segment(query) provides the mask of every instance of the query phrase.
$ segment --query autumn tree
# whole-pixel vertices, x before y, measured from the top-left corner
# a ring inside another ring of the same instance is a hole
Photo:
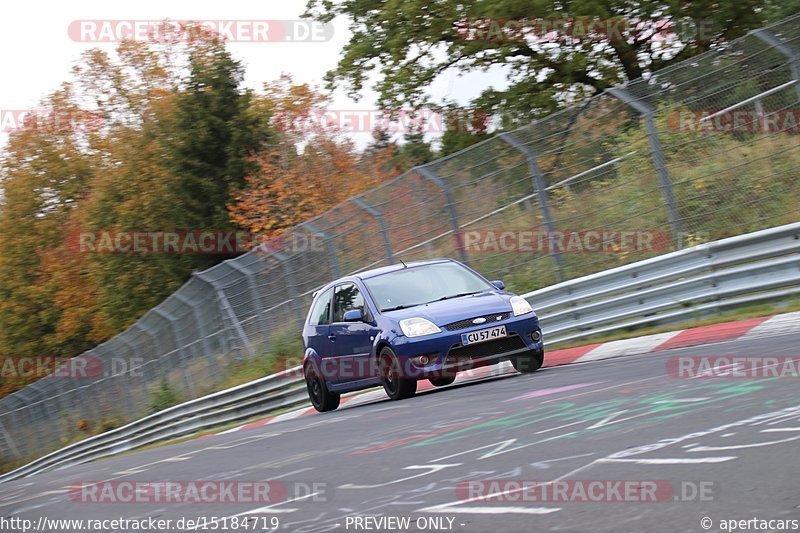
[[[118,118],[104,140],[104,156],[86,204],[84,228],[115,231],[165,231],[234,230],[225,210],[225,205],[232,192],[243,184],[252,153],[267,135],[259,115],[251,106],[250,92],[241,88],[243,70],[214,35],[196,32],[197,38],[180,46],[164,49],[141,43],[125,43],[116,63],[98,53],[88,59],[78,76],[88,84],[105,79],[122,80],[115,84],[107,108],[109,114]],[[210,267],[227,256],[153,253],[149,254],[91,254],[92,272],[102,294],[103,312],[116,330],[125,327],[182,285],[193,271]]]
[[[183,284],[193,270],[207,268],[222,258],[217,256],[154,253],[149,255],[84,253],[74,243],[80,233],[95,231],[171,231],[233,228],[224,206],[233,190],[243,185],[253,151],[268,134],[260,117],[263,110],[252,107],[249,92],[241,88],[242,70],[215,36],[195,31],[192,40],[165,44],[124,41],[113,54],[90,49],[74,69],[73,80],[46,100],[42,106],[49,116],[68,117],[87,111],[100,122],[92,128],[77,128],[69,122],[44,121],[13,133],[3,154],[0,217],[0,243],[5,251],[0,257],[0,348],[3,354],[74,356],[119,332]]]
[[[374,186],[398,171],[391,160],[395,147],[388,142],[365,155],[358,152],[351,141],[347,139],[334,127],[329,127],[318,120],[328,103],[327,97],[309,85],[294,83],[290,76],[282,76],[278,81],[266,84],[256,104],[273,110],[273,126],[278,132],[269,148],[260,152],[253,160],[258,170],[247,177],[245,186],[235,194],[228,206],[231,219],[234,223],[265,239],[271,239],[287,229],[324,211],[344,199]]]
[[[93,176],[93,168],[68,117],[77,115],[79,110],[72,101],[74,87],[65,85],[43,102],[41,115],[23,129],[12,133],[2,158],[2,178],[3,192],[0,207],[0,297],[0,352],[20,356],[33,354],[68,355],[87,346],[80,338],[59,338],[56,332],[63,312],[52,303],[59,287],[47,274],[41,256],[62,240],[64,226],[71,217]],[[81,296],[73,305],[84,305],[86,300]]]

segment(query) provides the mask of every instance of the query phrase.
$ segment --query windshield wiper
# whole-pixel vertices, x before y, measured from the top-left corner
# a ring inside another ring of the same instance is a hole
[[[441,301],[470,295],[477,294],[485,291],[476,291],[472,292],[460,293],[458,294],[445,296],[438,299],[437,301]]]
[[[486,291],[474,291],[472,292],[460,293],[458,294],[445,296],[433,301],[412,304],[400,305],[388,308],[381,309],[381,312],[386,312],[409,308],[418,306],[422,305],[426,305],[437,301],[441,301],[480,293]]]
[[[416,303],[418,304],[414,304],[398,305],[393,307],[385,308],[381,309],[381,312],[386,312],[404,309],[408,308],[415,307],[422,304]]]

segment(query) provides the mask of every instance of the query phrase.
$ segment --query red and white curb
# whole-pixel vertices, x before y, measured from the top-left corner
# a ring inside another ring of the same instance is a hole
[[[602,360],[631,355],[638,355],[657,352],[669,349],[680,348],[738,339],[745,340],[790,333],[800,333],[800,311],[772,316],[749,319],[608,342],[546,352],[545,367]],[[283,414],[243,425],[215,434],[207,434],[202,437],[222,435],[288,420],[318,414],[313,407],[304,407]],[[489,377],[515,373],[510,363],[506,361],[500,364],[479,368],[457,374],[455,384],[477,381]],[[385,392],[380,388],[341,397],[340,409],[347,408],[387,399]],[[419,381],[417,391],[421,392],[436,388],[427,381]]]

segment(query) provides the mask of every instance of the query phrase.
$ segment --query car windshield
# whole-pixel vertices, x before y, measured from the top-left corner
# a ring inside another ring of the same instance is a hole
[[[450,298],[491,290],[495,288],[473,272],[456,263],[446,262],[423,265],[399,270],[369,278],[364,281],[380,310],[385,311],[405,308]]]

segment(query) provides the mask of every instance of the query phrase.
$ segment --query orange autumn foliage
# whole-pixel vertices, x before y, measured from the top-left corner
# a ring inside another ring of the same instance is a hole
[[[397,174],[398,170],[393,163],[394,145],[368,154],[359,153],[350,141],[333,128],[320,128],[310,131],[302,126],[312,114],[325,108],[328,103],[327,96],[307,84],[295,84],[290,75],[283,75],[279,80],[265,85],[264,91],[253,104],[254,108],[271,115],[273,127],[278,131],[271,145],[259,152],[254,158],[258,165],[258,172],[246,178],[246,185],[234,195],[228,206],[231,222],[264,239],[271,239],[290,227],[316,216],[349,197],[362,192]]]
[[[259,172],[247,178],[245,187],[236,195],[228,207],[232,221],[254,234],[270,240],[284,230],[322,213],[345,199],[377,185],[396,172],[386,170],[389,154],[378,154],[366,159],[356,152],[351,143],[328,136],[317,136],[308,143],[301,153],[285,147],[268,150],[258,155]]]

